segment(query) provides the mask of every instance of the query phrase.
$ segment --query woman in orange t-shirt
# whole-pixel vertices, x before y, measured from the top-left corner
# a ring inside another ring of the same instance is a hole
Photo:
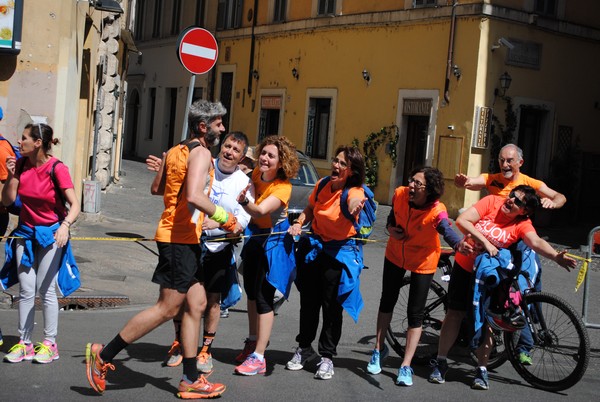
[[[347,205],[348,211],[355,218],[363,207],[366,200],[362,186],[365,176],[365,168],[364,159],[357,147],[338,147],[332,162],[331,174],[324,186],[319,182],[309,197],[309,204],[294,222],[288,231],[293,236],[300,235],[304,221],[312,221],[312,234],[301,238],[296,255],[297,271],[296,283],[300,294],[300,329],[296,339],[298,343],[295,354],[285,367],[290,370],[300,370],[308,360],[317,356],[311,345],[316,337],[321,309],[323,314],[323,323],[318,345],[318,350],[321,358],[315,378],[326,380],[331,379],[334,373],[332,359],[337,353],[336,349],[341,336],[343,319],[342,313],[344,308],[356,320],[363,305],[359,287],[359,275],[363,267],[362,252],[362,243],[356,242],[353,238],[356,234],[353,222],[342,213],[341,206],[342,193],[348,190]]]
[[[497,255],[499,249],[505,249],[522,240],[531,249],[545,257],[551,259],[567,270],[574,268],[577,262],[566,255],[566,251],[557,251],[543,239],[538,236],[529,217],[541,204],[534,188],[523,184],[514,188],[507,197],[490,195],[485,197],[457,217],[456,224],[475,246],[474,253],[465,255],[457,254],[448,289],[448,310],[444,319],[439,338],[438,355],[433,365],[433,370],[429,377],[429,382],[441,384],[445,382],[445,377],[448,367],[446,358],[458,335],[461,323],[468,308],[472,305],[474,276],[473,267],[477,252],[486,252],[491,256]],[[473,389],[487,390],[489,386],[486,366],[489,352],[493,346],[489,331],[484,331],[485,336],[481,346],[478,350],[478,365],[472,385]]]
[[[451,228],[445,205],[439,201],[444,192],[444,177],[438,169],[431,167],[422,167],[414,170],[410,173],[407,187],[401,186],[396,189],[393,197],[392,206],[386,227],[390,235],[386,249],[383,271],[382,292],[377,318],[376,343],[367,370],[370,374],[379,374],[381,370],[381,360],[387,356],[389,352],[384,340],[386,331],[391,321],[394,309],[405,274],[410,271],[410,289],[406,313],[408,322],[406,349],[397,377],[396,384],[406,386],[412,386],[412,373],[411,362],[421,337],[424,312],[430,285],[441,253],[440,233],[452,248],[457,248],[462,237]]]
[[[249,328],[249,334],[242,352],[235,358],[239,364],[235,369],[235,373],[248,376],[266,373],[265,351],[268,344],[274,320],[274,298],[277,290],[287,298],[293,279],[295,264],[293,260],[293,241],[289,236],[285,236],[288,227],[287,210],[292,189],[289,179],[297,175],[299,164],[295,146],[284,136],[269,136],[262,141],[257,150],[257,165],[252,174],[256,201],[252,202],[245,197],[250,185],[238,195],[237,201],[251,217],[251,221],[246,230],[250,235],[243,248],[242,253],[244,285],[247,297]]]

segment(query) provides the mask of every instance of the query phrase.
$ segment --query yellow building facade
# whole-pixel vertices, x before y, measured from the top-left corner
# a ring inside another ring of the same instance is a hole
[[[504,128],[504,142],[515,142],[524,150],[524,172],[547,182],[552,187],[567,194],[571,204],[586,208],[586,195],[566,179],[559,163],[579,163],[577,183],[598,169],[600,138],[594,134],[600,115],[598,103],[600,83],[593,73],[600,65],[596,56],[600,48],[600,21],[591,18],[600,11],[600,4],[592,1],[382,1],[370,2],[351,0],[293,2],[289,1],[260,0],[222,3],[242,6],[238,25],[216,31],[220,49],[216,78],[216,97],[231,96],[230,129],[245,131],[255,142],[270,134],[285,135],[310,156],[322,175],[330,170],[330,159],[336,147],[357,139],[361,145],[369,134],[387,126],[398,126],[397,161],[395,168],[384,145],[378,150],[379,177],[375,192],[378,201],[389,203],[395,187],[405,184],[409,170],[420,163],[440,167],[446,178],[446,191],[443,200],[453,214],[476,201],[482,194],[455,188],[452,177],[460,172],[473,176],[488,172],[498,151],[498,144]],[[504,90],[499,79],[506,71],[511,85]]]
[[[423,164],[438,167],[446,177],[446,192],[442,199],[452,214],[478,200],[483,194],[455,188],[452,177],[459,172],[474,176],[497,168],[496,157],[501,144],[513,141],[524,150],[523,172],[547,182],[550,187],[566,194],[569,201],[560,213],[587,219],[590,215],[600,220],[591,200],[599,198],[599,190],[582,185],[600,172],[600,139],[595,133],[600,117],[600,82],[593,73],[599,70],[600,30],[600,3],[592,0],[381,0],[375,1],[353,0],[148,0],[136,3],[135,42],[142,55],[129,65],[125,150],[138,157],[162,152],[181,137],[190,75],[176,60],[177,33],[191,25],[201,26],[215,33],[219,46],[218,64],[211,72],[197,76],[193,97],[222,101],[230,113],[224,118],[228,130],[244,131],[254,143],[271,134],[285,135],[310,157],[323,176],[328,173],[335,147],[357,141],[361,146],[383,128],[398,135],[397,144],[384,141],[369,161],[378,163],[378,178],[374,191],[379,202],[390,203],[394,188],[405,184],[411,168]]]

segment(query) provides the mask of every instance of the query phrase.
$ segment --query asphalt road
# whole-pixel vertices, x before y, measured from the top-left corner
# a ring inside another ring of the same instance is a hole
[[[288,371],[283,367],[292,355],[298,326],[299,297],[294,289],[289,302],[282,306],[276,319],[270,346],[266,354],[268,370],[265,376],[245,377],[233,375],[235,357],[241,348],[247,329],[244,298],[231,312],[230,317],[222,320],[213,349],[215,369],[209,380],[228,385],[222,400],[266,401],[335,400],[396,400],[402,398],[417,400],[503,400],[510,399],[540,401],[570,398],[577,400],[596,400],[600,381],[600,335],[597,330],[589,329],[592,350],[589,367],[582,381],[572,388],[561,393],[550,393],[532,388],[519,377],[508,362],[490,374],[491,388],[488,392],[470,390],[472,368],[463,350],[455,350],[446,385],[433,385],[426,382],[430,367],[415,366],[414,387],[400,388],[394,384],[401,359],[393,353],[383,364],[383,372],[375,377],[367,374],[365,369],[374,340],[376,315],[379,301],[385,240],[380,226],[373,236],[381,241],[365,246],[365,259],[369,268],[361,275],[361,289],[366,304],[357,325],[345,314],[343,334],[335,362],[335,377],[329,381],[314,380],[315,361],[297,373]],[[156,259],[153,242],[74,241],[74,249],[82,274],[84,290],[89,292],[126,294],[130,298],[132,305],[118,309],[63,311],[60,316],[58,344],[61,358],[49,365],[39,365],[26,362],[15,364],[0,362],[0,400],[7,401],[65,400],[76,401],[98,397],[87,384],[84,360],[85,343],[90,342],[108,342],[134,314],[155,301],[158,289],[150,280]],[[133,400],[160,401],[173,399],[182,369],[162,367],[161,363],[173,338],[172,324],[166,323],[118,355],[115,361],[116,371],[109,373],[107,388],[102,400]],[[124,169],[127,173],[118,185],[102,195],[102,212],[97,216],[85,216],[76,225],[73,236],[107,237],[128,234],[148,238],[153,236],[155,223],[162,207],[160,198],[150,196],[148,189],[152,178],[139,162],[124,161]],[[577,272],[568,273],[549,261],[544,261],[544,289],[567,299],[580,312],[583,294],[573,292]],[[17,310],[0,309],[0,325],[4,334],[4,344],[0,349],[1,356],[17,341]],[[597,261],[590,269],[591,290],[589,320],[600,323],[600,307],[597,301],[600,290],[599,268]],[[41,341],[43,320],[41,311],[37,311],[34,341]],[[381,205],[379,215],[381,225],[389,209]]]

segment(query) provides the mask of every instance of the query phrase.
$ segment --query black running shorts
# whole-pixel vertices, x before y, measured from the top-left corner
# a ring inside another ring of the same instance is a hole
[[[201,268],[201,248],[199,244],[184,244],[157,242],[157,246],[159,253],[159,258],[157,266],[151,281],[163,287],[171,289],[175,289],[181,293],[186,293],[195,282],[203,282],[203,271]]]

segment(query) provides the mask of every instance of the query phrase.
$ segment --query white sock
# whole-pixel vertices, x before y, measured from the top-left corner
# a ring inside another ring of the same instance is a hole
[[[256,358],[261,362],[265,361],[264,360],[264,356],[263,354],[259,354],[255,352],[253,354],[255,357]]]

